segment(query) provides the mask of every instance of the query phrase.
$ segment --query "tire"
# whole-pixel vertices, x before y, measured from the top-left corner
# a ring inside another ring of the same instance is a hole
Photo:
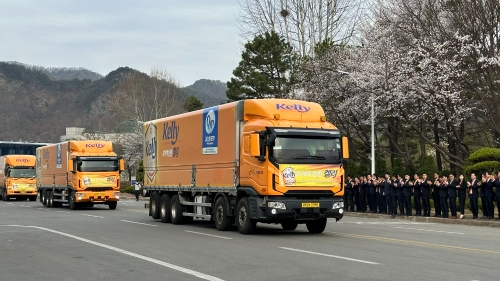
[[[39,202],[43,204],[43,200],[41,199],[43,199],[42,194],[43,190],[38,190],[39,200]]]
[[[170,195],[166,194],[164,194],[161,196],[160,211],[160,219],[162,223],[171,223],[171,219],[170,210],[171,199]]]
[[[242,234],[251,234],[255,232],[256,226],[256,222],[250,218],[249,213],[249,208],[248,199],[249,198],[245,197],[239,200],[237,207],[237,209],[235,221],[239,231]]]
[[[306,226],[309,232],[312,233],[322,233],[325,229],[327,223],[327,219],[325,218],[321,218],[321,219],[314,221],[310,221],[306,223]]]
[[[182,224],[184,223],[183,208],[183,207],[180,203],[180,201],[178,195],[174,195],[171,200],[170,207],[170,211],[171,221],[172,223],[177,225]]]
[[[110,210],[115,210],[117,207],[117,201],[110,201],[108,205]]]
[[[161,201],[160,194],[157,192],[159,191],[154,191],[151,195],[151,201],[150,205],[151,209],[151,215],[153,219],[160,219],[160,199]]]
[[[7,198],[5,197],[7,197],[5,189],[4,191],[3,189],[1,193],[2,199],[3,201],[7,201]]]
[[[292,221],[285,221],[287,222],[282,222],[281,225],[284,230],[295,230],[297,227],[298,226],[298,222]]]
[[[47,203],[47,190],[43,189],[45,190],[42,190],[42,196],[41,194],[42,200],[42,205],[44,205],[44,207]]]
[[[232,218],[228,217],[227,204],[225,199],[222,195],[216,200],[215,204],[213,218],[214,216],[215,225],[218,231],[226,231],[230,229],[232,225]]]
[[[69,208],[72,210],[76,210],[78,207],[76,202],[75,201],[76,197],[75,199],[75,194],[74,192],[70,192],[68,202]]]
[[[46,207],[51,208],[52,208],[53,204],[53,192],[51,191],[47,191],[47,202]]]

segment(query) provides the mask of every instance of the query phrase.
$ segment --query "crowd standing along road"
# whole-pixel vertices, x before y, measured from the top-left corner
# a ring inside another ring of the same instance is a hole
[[[8,155],[0,157],[0,196],[3,201],[7,201],[14,196],[18,200],[24,200],[28,199],[31,201],[35,201],[38,195],[35,178],[36,174],[35,163],[35,156],[31,155]]]
[[[257,222],[280,223],[284,229],[293,230],[300,223],[305,223],[309,232],[320,233],[324,231],[328,218],[341,219],[343,215],[344,173],[342,160],[348,157],[347,140],[334,125],[326,121],[325,113],[319,104],[297,100],[279,99],[245,100],[151,121],[144,123],[144,188],[150,195],[149,214],[155,219],[176,224],[181,224],[196,217],[213,220],[218,230],[227,230],[235,223],[240,233],[247,234],[254,232]]]
[[[37,176],[36,180],[37,188],[41,194],[40,201],[48,207],[59,207],[65,203],[73,210],[79,207],[91,207],[95,204],[106,204],[111,209],[116,209],[120,194],[119,174],[124,170],[124,161],[113,152],[112,143],[108,141],[86,140],[88,141],[68,141],[37,148],[36,157]]]

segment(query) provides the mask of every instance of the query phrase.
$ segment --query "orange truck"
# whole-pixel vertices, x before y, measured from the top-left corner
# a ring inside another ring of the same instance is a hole
[[[218,230],[228,230],[234,222],[242,235],[254,232],[257,223],[280,223],[285,230],[294,230],[298,224],[305,224],[310,233],[320,233],[324,231],[328,218],[342,219],[343,215],[344,174],[343,159],[348,158],[348,141],[336,127],[327,121],[323,109],[319,104],[297,100],[277,99],[249,99],[146,122],[144,126],[144,188],[150,196],[149,215],[166,223],[182,224],[196,218],[213,220]]]
[[[112,142],[97,140],[86,140],[84,141],[68,141],[36,148],[36,183],[42,204],[48,207],[59,207],[66,203],[73,210],[79,207],[93,207],[95,203],[108,205],[110,209],[116,209],[120,196],[120,174],[124,167],[124,160],[113,152]]]
[[[31,155],[8,155],[0,157],[0,195],[3,201],[7,201],[11,198],[16,198],[16,200],[24,200],[28,199],[31,201],[36,201],[38,194],[36,187],[36,171],[35,167],[36,165],[35,156]]]

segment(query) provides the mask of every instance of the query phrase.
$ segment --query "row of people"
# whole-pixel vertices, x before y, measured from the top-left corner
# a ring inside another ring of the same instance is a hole
[[[457,211],[460,212],[460,219],[464,218],[465,212],[466,198],[468,197],[473,218],[478,219],[478,200],[481,199],[483,218],[494,219],[494,201],[497,201],[498,215],[497,221],[500,217],[500,171],[495,175],[487,173],[482,175],[480,180],[472,173],[468,182],[461,174],[457,180],[452,173],[447,177],[435,173],[432,181],[423,173],[421,178],[416,173],[411,180],[409,175],[402,176],[391,176],[387,174],[383,177],[378,178],[374,175],[370,175],[353,178],[349,177],[345,184],[345,209],[349,211],[368,212],[388,214],[395,218],[399,206],[400,215],[413,216],[413,208],[416,216],[431,216],[430,198],[434,203],[434,217],[449,218],[450,212],[452,220],[457,218]],[[413,196],[414,209],[410,201]]]

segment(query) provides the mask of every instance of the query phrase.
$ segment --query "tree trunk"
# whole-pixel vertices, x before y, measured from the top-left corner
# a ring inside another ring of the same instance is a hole
[[[435,143],[438,145],[439,145],[439,138],[438,123],[438,119],[435,119],[433,128],[434,134]],[[436,158],[437,166],[439,171],[442,171],[443,169],[441,157],[440,151],[436,150]]]

